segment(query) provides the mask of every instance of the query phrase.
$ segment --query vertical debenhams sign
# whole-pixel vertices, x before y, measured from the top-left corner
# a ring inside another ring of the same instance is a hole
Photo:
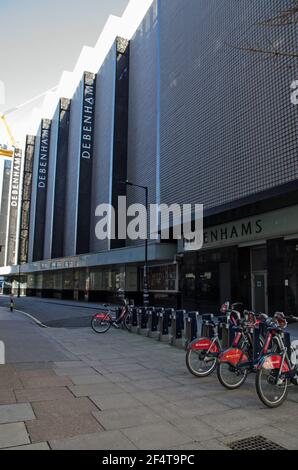
[[[50,141],[51,121],[47,119],[43,119],[41,125],[41,129],[40,144],[38,164],[37,186],[36,199],[35,222],[33,255],[33,261],[37,261],[43,259],[43,253],[45,230],[46,204],[48,175],[48,165],[50,146]]]
[[[11,181],[10,201],[9,218],[9,225],[7,245],[7,257],[6,264],[10,266],[16,264],[17,260],[16,254],[17,252],[17,240],[18,220],[19,210],[20,188],[21,167],[22,159],[22,151],[17,148],[14,151],[13,165]]]
[[[77,254],[89,253],[90,214],[91,196],[92,163],[93,157],[94,123],[95,113],[96,74],[85,72],[84,76],[83,93],[82,120],[81,134],[80,157],[78,199],[77,233],[76,250]]]

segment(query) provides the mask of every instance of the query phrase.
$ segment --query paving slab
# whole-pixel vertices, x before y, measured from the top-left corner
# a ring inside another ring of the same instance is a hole
[[[192,418],[186,419],[176,418],[170,422],[183,434],[187,436],[196,442],[201,442],[215,438],[222,437],[221,432],[213,428],[204,422],[199,418]]]
[[[105,411],[101,411],[93,413],[93,414],[102,426],[107,430],[117,430],[145,424],[156,423],[164,420],[158,415],[152,412],[148,407],[142,406],[135,406],[137,407],[130,408],[116,409],[118,410],[113,409]]]
[[[103,430],[102,428],[97,420],[92,415],[86,414],[85,415],[73,416],[58,415],[45,417],[34,421],[26,422],[27,427],[32,443],[56,439],[76,436],[82,434],[97,433]]]
[[[11,423],[7,424],[0,424],[0,448],[5,448],[28,444],[30,443],[29,437],[24,423]]]
[[[16,373],[17,377],[21,379],[28,379],[26,380],[33,378],[46,378],[55,376],[55,372],[53,370],[49,369],[33,369],[31,370],[17,370]]]
[[[4,450],[31,450],[29,451],[36,450],[50,450],[49,444],[45,442],[41,442],[41,443],[32,444],[24,445],[16,447],[12,447]]]
[[[57,401],[65,399],[72,398],[73,396],[69,390],[65,387],[58,387],[48,388],[44,387],[42,388],[38,388],[36,389],[32,388],[20,390],[15,390],[16,400],[20,403],[24,403],[40,401],[53,400]]]
[[[201,417],[202,421],[209,425],[224,435],[234,434],[238,432],[250,429],[254,431],[259,427],[263,427],[270,422],[268,419],[262,416],[251,410],[237,409],[224,412],[210,415],[205,414]]]
[[[141,426],[137,426],[122,430],[125,436],[132,442],[136,445],[138,449],[146,450],[149,449],[158,449],[171,448],[175,450],[176,446],[185,444],[189,442],[189,437],[184,435],[175,428],[169,424],[159,423],[161,424],[152,424]]]
[[[119,409],[133,407],[140,405],[140,403],[131,394],[127,393],[117,393],[119,394],[108,395],[104,396],[104,395],[99,396],[97,395],[91,395],[90,397],[92,401],[97,405],[100,410],[106,410]]]
[[[11,404],[16,402],[16,398],[14,393],[12,389],[1,389],[0,387],[0,404]]]
[[[28,389],[47,388],[70,386],[72,385],[72,381],[70,380],[66,377],[59,377],[55,375],[54,376],[34,377],[25,377],[21,379],[22,385],[23,383],[24,388]]]
[[[35,362],[24,362],[14,363],[14,367],[16,371],[21,370],[32,370],[32,371],[36,369],[38,370],[43,369],[52,369],[53,367],[53,362],[49,361],[44,362],[44,361],[41,362],[37,361]]]
[[[50,445],[52,449],[57,450],[126,450],[134,450],[138,448],[126,437],[119,431],[106,431],[98,434],[92,434],[82,435],[72,438],[67,439],[55,440],[50,441]]]
[[[120,385],[116,385],[112,383],[102,383],[104,384],[74,385],[70,387],[69,388],[75,397],[79,397],[97,395],[97,394],[101,395],[108,396],[112,394],[118,394],[119,392]]]
[[[95,384],[109,384],[112,382],[104,376],[94,372],[94,374],[88,375],[76,376],[72,375],[68,377],[70,377],[72,382],[76,385]]]
[[[204,415],[211,414],[208,419],[211,419],[213,415],[217,415],[221,412],[230,409],[225,405],[221,404],[217,402],[211,398],[205,397],[190,400],[187,398],[178,401],[152,405],[150,406],[154,412],[159,414],[169,421],[175,421],[178,417],[186,419]]]
[[[54,362],[53,364],[53,368],[70,368],[74,367],[76,368],[85,366],[83,365],[85,364],[81,361],[61,361],[59,362]]]
[[[36,419],[32,409],[31,405],[27,403],[17,403],[19,404],[0,405],[0,424],[9,423],[19,422],[24,421]]]
[[[71,377],[76,376],[91,375],[97,372],[93,368],[86,366],[80,367],[55,367],[53,371],[58,376],[66,376]]]
[[[90,414],[99,410],[94,403],[90,399],[85,397],[79,398],[69,397],[71,398],[56,400],[58,401],[46,401],[36,402],[32,403],[32,407],[37,418],[40,419],[46,418],[51,416],[53,417],[58,416],[77,416]]]

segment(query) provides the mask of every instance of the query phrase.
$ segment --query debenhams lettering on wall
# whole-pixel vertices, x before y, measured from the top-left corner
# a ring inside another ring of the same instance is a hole
[[[298,233],[298,206],[293,206],[266,213],[253,217],[239,220],[225,224],[204,229],[204,242],[203,249],[208,249],[216,247],[231,245],[238,245],[243,243],[247,243],[260,240],[266,240],[272,238],[293,235]]]
[[[93,137],[93,131],[94,127],[93,123],[94,119],[95,95],[95,76],[90,74],[85,73],[85,80],[84,95],[83,106],[82,132],[81,149],[81,158],[85,160],[91,160],[92,158],[93,147],[92,143]]]
[[[43,127],[41,131],[41,140],[39,160],[38,177],[38,188],[41,189],[46,189],[47,179],[48,164],[49,148],[50,132],[50,128],[45,128]]]
[[[204,248],[212,246],[217,243],[226,243],[243,241],[243,239],[250,238],[261,235],[263,231],[262,219],[258,219],[256,220],[232,224],[228,224],[227,226],[214,227],[204,231]]]
[[[18,149],[16,149],[14,154],[13,169],[12,179],[11,190],[11,207],[18,207],[19,196],[20,184],[21,162],[21,151]]]

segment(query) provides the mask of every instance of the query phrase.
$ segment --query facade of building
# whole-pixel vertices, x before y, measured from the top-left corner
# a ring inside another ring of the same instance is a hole
[[[12,162],[7,159],[1,159],[0,164],[0,197],[1,195],[0,204],[0,266],[4,266],[5,262],[6,245],[7,233],[7,226],[9,206],[9,192],[11,176],[11,172]]]
[[[118,184],[125,179],[149,188],[149,203],[204,204],[204,244],[201,251],[186,253],[181,243],[173,240],[149,242],[149,283],[151,303],[216,312],[220,303],[228,299],[243,301],[247,307],[270,313],[279,310],[298,316],[298,107],[291,104],[291,84],[295,78],[298,45],[297,22],[291,20],[293,0],[162,0],[154,0],[131,39],[117,37],[97,73],[86,70],[71,100],[61,99],[51,120],[42,120],[35,142],[30,208],[30,215],[27,219],[28,255],[26,260],[22,257],[21,276],[17,276],[17,266],[5,272],[8,289],[21,281],[23,292],[32,295],[92,300],[109,300],[120,286],[138,303],[142,297],[142,275],[144,260],[144,243],[129,240],[101,241],[95,237],[96,207],[102,203],[112,203],[117,210],[117,196],[126,194],[130,202],[144,203],[144,193],[139,189]]]

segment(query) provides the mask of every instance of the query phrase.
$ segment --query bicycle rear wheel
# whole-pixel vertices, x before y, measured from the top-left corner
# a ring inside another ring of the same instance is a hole
[[[91,322],[91,326],[94,331],[99,334],[101,334],[105,333],[111,328],[112,322],[112,318],[110,314],[108,313],[97,313],[92,317]]]
[[[227,362],[219,362],[217,368],[217,375],[220,382],[224,387],[230,390],[236,389],[242,386],[245,381],[247,377],[248,373],[247,369],[241,370]]]

